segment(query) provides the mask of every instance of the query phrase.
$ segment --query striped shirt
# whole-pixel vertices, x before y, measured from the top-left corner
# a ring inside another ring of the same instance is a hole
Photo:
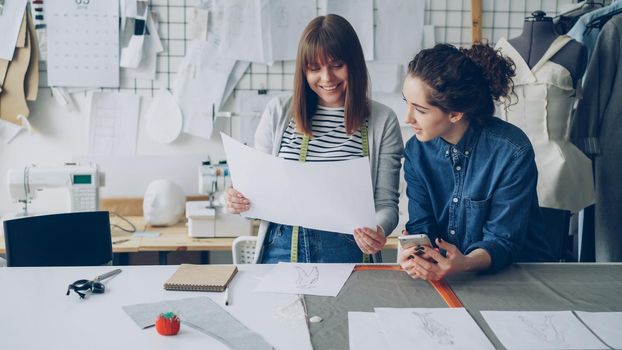
[[[334,108],[319,106],[312,120],[312,136],[309,141],[308,150],[306,162],[337,161],[353,159],[363,157],[363,151],[361,134],[360,129],[350,136],[346,132],[344,118],[344,107]],[[299,160],[300,149],[303,136],[297,133],[295,123],[292,118],[283,135],[279,152],[278,157],[290,160]]]

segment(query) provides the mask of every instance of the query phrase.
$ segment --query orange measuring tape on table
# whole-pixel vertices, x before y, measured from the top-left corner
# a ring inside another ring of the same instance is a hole
[[[443,279],[439,281],[428,281],[435,289],[437,292],[450,308],[454,308],[463,307],[463,305],[451,288]],[[389,271],[404,271],[399,265],[356,265],[354,271],[384,270]]]

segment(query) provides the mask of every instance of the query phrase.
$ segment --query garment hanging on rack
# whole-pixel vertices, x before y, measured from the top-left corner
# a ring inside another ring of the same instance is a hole
[[[596,201],[595,210],[595,246],[597,262],[614,261],[622,261],[622,234],[619,229],[622,225],[622,215],[618,212],[622,206],[622,138],[622,101],[618,96],[622,88],[622,73],[619,69],[622,65],[622,53],[620,49],[622,42],[622,14],[613,17],[604,25],[595,45],[593,54],[585,76],[584,95],[577,108],[573,131],[578,143],[597,146],[590,149],[594,155]]]
[[[605,6],[603,1],[592,1],[588,0],[579,3],[575,6],[569,10],[555,17],[555,27],[556,31],[560,34],[566,34],[573,27],[580,17],[590,12]]]
[[[505,39],[500,39],[496,46],[516,63],[516,76],[514,80],[514,90],[518,98],[517,103],[506,108],[502,103],[497,107],[501,118],[520,127],[528,136],[533,145],[539,174],[537,189],[540,207],[567,210],[575,212],[590,205],[594,202],[593,180],[591,162],[582,152],[569,142],[568,135],[570,123],[570,113],[576,97],[570,72],[564,67],[549,60],[573,39],[567,36],[561,36],[556,38],[537,64],[531,69],[516,49]]]
[[[585,46],[588,51],[588,61],[589,63],[597,39],[600,32],[600,28],[592,28],[588,30],[588,25],[597,19],[618,10],[622,10],[622,1],[616,1],[610,5],[590,12],[581,16],[577,22],[567,34]]]

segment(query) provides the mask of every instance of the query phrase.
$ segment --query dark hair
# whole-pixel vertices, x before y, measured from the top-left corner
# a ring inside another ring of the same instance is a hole
[[[293,117],[298,131],[311,136],[311,120],[317,109],[318,97],[308,84],[306,78],[307,66],[318,61],[323,64],[330,60],[341,60],[347,65],[348,73],[347,87],[345,99],[345,127],[347,132],[351,134],[358,130],[370,113],[368,93],[368,74],[361,45],[355,31],[348,21],[342,17],[334,14],[316,17],[306,27],[299,42],[294,79],[294,89],[292,105]]]
[[[439,108],[445,112],[462,112],[466,117],[483,125],[493,114],[495,109],[493,100],[497,101],[513,92],[513,83],[512,78],[515,74],[515,66],[512,60],[504,56],[485,42],[476,42],[470,49],[460,48],[447,44],[438,44],[433,48],[420,51],[408,65],[408,74],[424,81],[428,87],[427,96],[428,103]]]

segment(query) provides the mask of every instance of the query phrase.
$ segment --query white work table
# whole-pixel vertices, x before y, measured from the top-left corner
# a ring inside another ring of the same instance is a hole
[[[251,292],[259,280],[272,267],[267,265],[241,265],[230,286],[230,306],[224,306],[223,293],[187,292],[165,291],[162,285],[179,266],[121,266],[122,273],[110,280],[105,281],[106,293],[89,295],[83,301],[73,291],[69,296],[65,295],[68,285],[79,279],[89,279],[119,267],[115,266],[92,267],[0,268],[0,308],[2,315],[0,325],[0,349],[12,350],[23,349],[151,349],[228,349],[225,345],[210,337],[183,324],[178,336],[160,336],[154,328],[140,329],[124,311],[121,306],[201,296],[207,296],[219,304],[250,329],[262,335],[266,341],[277,349],[312,349],[305,317],[290,317],[280,316],[277,310],[297,299],[295,295]]]

